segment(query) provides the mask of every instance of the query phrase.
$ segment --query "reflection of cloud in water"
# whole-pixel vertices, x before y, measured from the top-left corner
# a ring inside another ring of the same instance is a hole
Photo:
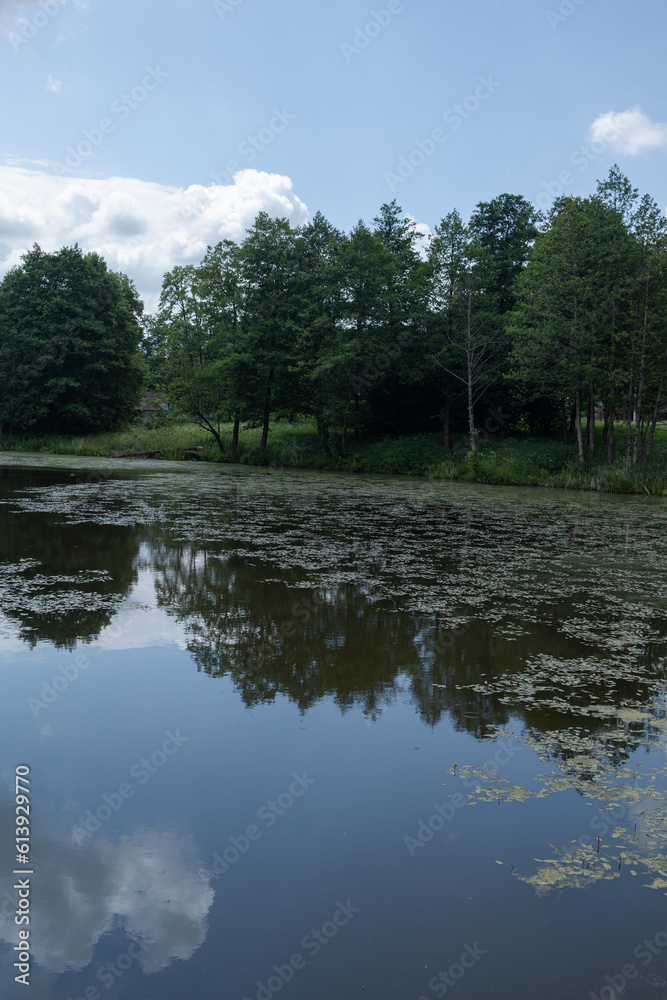
[[[32,881],[32,945],[35,961],[49,972],[80,971],[91,962],[95,945],[106,932],[122,929],[142,947],[140,962],[144,972],[151,973],[164,969],[175,959],[187,960],[204,941],[207,933],[207,918],[215,892],[199,875],[200,864],[194,843],[188,838],[179,839],[173,834],[144,830],[115,844],[100,841],[89,843],[80,848],[64,843],[34,844],[33,856],[44,858],[37,866]],[[14,945],[17,931],[9,906],[5,906],[0,921],[0,938]],[[13,882],[7,882],[7,889],[11,895]]]

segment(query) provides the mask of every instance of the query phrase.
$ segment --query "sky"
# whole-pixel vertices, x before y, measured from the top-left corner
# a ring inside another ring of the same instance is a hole
[[[150,311],[155,310],[164,272],[178,264],[199,262],[209,246],[224,238],[240,240],[260,209],[302,225],[319,210],[339,229],[350,230],[361,218],[370,223],[382,204],[394,199],[427,233],[453,208],[467,218],[476,204],[506,192],[522,195],[544,210],[559,193],[587,196],[615,162],[636,186],[667,207],[667,8],[662,0],[645,0],[632,9],[622,0],[338,0],[335,4],[309,0],[0,0],[0,277],[36,242],[47,252],[77,242],[85,251],[94,250],[134,280]]]

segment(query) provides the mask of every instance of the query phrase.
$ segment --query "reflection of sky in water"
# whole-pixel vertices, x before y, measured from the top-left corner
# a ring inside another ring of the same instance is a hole
[[[329,918],[339,898],[363,910],[349,935],[340,934],[284,991],[296,1000],[349,995],[364,984],[365,996],[421,996],[431,976],[457,959],[465,943],[478,941],[490,956],[455,991],[465,1000],[494,994],[504,982],[516,997],[587,995],[638,941],[664,926],[662,892],[648,892],[645,868],[591,881],[590,893],[541,893],[521,881],[549,862],[552,842],[567,856],[573,837],[594,838],[607,823],[599,858],[618,868],[618,850],[644,850],[646,814],[630,847],[612,833],[649,809],[647,770],[664,766],[665,728],[653,727],[648,747],[631,708],[664,719],[662,645],[666,629],[664,505],[633,498],[591,497],[452,485],[202,469],[198,475],[156,465],[143,479],[46,486],[39,479],[11,510],[0,502],[0,541],[9,568],[33,558],[66,602],[69,587],[80,592],[76,613],[62,615],[60,599],[37,608],[38,586],[25,588],[7,572],[0,645],[5,655],[3,735],[12,751],[7,767],[26,760],[34,770],[36,816],[53,841],[35,841],[34,918],[35,1000],[81,997],[102,963],[133,947],[135,968],[105,996],[139,1000],[253,996],[272,968],[298,950],[304,932]],[[454,760],[481,766],[495,753],[486,741],[497,726],[512,732],[523,748],[491,783],[495,793],[460,811],[413,858],[404,841],[460,786],[448,769]],[[130,767],[179,725],[191,741],[184,753],[99,832],[77,848],[66,831],[127,776]],[[284,789],[296,769],[318,781],[306,808],[290,810],[225,875],[218,895],[202,872]],[[89,656],[90,668],[36,715],[29,705],[77,653]],[[16,930],[12,916],[0,925],[0,981],[7,980]],[[643,785],[622,812],[604,809],[618,781]],[[0,904],[13,883],[7,842],[0,844]],[[545,771],[564,786],[539,799],[535,777]],[[74,575],[91,572],[91,607]],[[534,795],[516,802],[503,782]],[[599,713],[608,701],[627,716]],[[620,770],[637,764],[637,780]]]
[[[175,959],[187,960],[205,940],[208,928],[207,919],[215,895],[207,878],[199,874],[201,866],[193,841],[170,833],[143,830],[115,844],[92,840],[80,847],[66,843],[34,843],[34,854],[48,856],[48,863],[39,866],[39,877],[33,878],[32,895],[31,945],[36,963],[48,972],[81,971],[92,961],[95,945],[106,932],[122,930],[141,947],[140,965],[145,973],[154,973],[166,968]],[[8,944],[15,945],[17,930],[5,891],[13,898],[12,882],[5,878],[1,896],[7,903],[0,918],[0,938]]]
[[[111,624],[103,628],[96,639],[86,645],[86,649],[126,650],[172,645],[185,649],[187,644],[185,628],[157,605],[153,572],[147,569],[138,571],[138,580],[132,587],[118,612],[113,617]],[[0,611],[0,653],[17,653],[25,650],[25,642],[17,636],[15,623]]]

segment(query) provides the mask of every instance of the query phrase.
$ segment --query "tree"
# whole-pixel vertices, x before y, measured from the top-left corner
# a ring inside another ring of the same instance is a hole
[[[414,411],[421,409],[426,396],[428,406],[432,405],[427,387],[433,382],[424,349],[427,334],[430,267],[420,247],[420,235],[413,219],[405,215],[394,199],[390,204],[383,204],[375,220],[374,235],[380,240],[388,254],[382,276],[378,306],[377,354],[373,362],[375,371],[368,397],[376,429],[384,426],[405,427],[424,417],[423,410],[421,417]]]
[[[124,275],[109,271],[103,259],[93,252],[85,255],[77,245],[47,255],[37,244],[22,258],[23,263],[10,271],[0,285],[0,421],[10,432],[76,434],[117,429],[133,417],[144,378],[144,368],[139,349],[143,306],[131,281]]]
[[[309,225],[302,228],[296,242],[297,263],[295,273],[294,294],[297,300],[297,339],[294,365],[298,383],[298,392],[303,410],[315,416],[319,439],[325,441],[329,428],[336,418],[336,386],[339,337],[344,305],[343,301],[341,252],[344,241],[344,235],[337,230],[318,211]]]
[[[373,361],[379,354],[382,344],[381,331],[386,318],[384,293],[390,280],[393,264],[391,252],[379,237],[360,220],[342,246],[341,251],[344,302],[343,315],[335,357],[337,396],[341,425],[341,453],[347,455],[347,437],[354,403],[355,433],[359,428],[360,411],[368,398],[370,388],[373,384]]]
[[[298,323],[298,305],[294,296],[297,261],[296,242],[298,231],[291,228],[288,219],[273,219],[262,210],[248,232],[241,251],[242,272],[245,285],[245,306],[241,326],[242,333],[234,364],[234,378],[240,394],[239,402],[249,419],[260,419],[262,428],[260,450],[266,450],[272,412],[293,408],[296,401],[295,346]]]
[[[231,240],[225,240],[209,248],[199,269],[200,291],[203,302],[204,322],[215,338],[215,349],[222,364],[219,371],[226,393],[225,409],[234,419],[231,447],[233,455],[238,450],[241,410],[242,388],[235,377],[236,372],[235,361],[241,342],[241,329],[245,306],[246,292],[243,276],[241,248]]]
[[[627,465],[634,464],[649,457],[657,423],[664,407],[662,396],[667,369],[667,330],[665,322],[667,307],[667,225],[664,214],[654,200],[646,194],[632,218],[632,229],[637,248],[637,293],[634,298],[635,316],[632,339],[632,368],[630,381],[631,409],[628,420]],[[634,439],[631,451],[630,432],[634,422]]]
[[[515,283],[528,261],[530,250],[538,234],[539,212],[522,196],[505,193],[487,202],[478,203],[471,217],[470,230],[477,244],[488,252],[494,264],[490,290],[495,297],[497,314],[501,317],[509,313],[514,307],[516,299]]]
[[[186,416],[191,416],[212,435],[221,450],[223,446],[219,423],[225,414],[225,368],[219,327],[212,318],[201,270],[193,265],[176,267],[164,277],[157,321],[159,333],[164,344],[166,385],[170,398]]]
[[[633,209],[638,197],[638,191],[622,173],[617,165],[613,165],[606,180],[597,182],[597,198],[620,218],[625,232],[621,235],[617,226],[612,232],[609,248],[611,277],[609,308],[605,336],[605,365],[603,445],[607,440],[607,462],[610,466],[613,461],[615,430],[615,412],[621,401],[626,379],[626,363],[625,350],[628,332],[628,299],[636,283],[636,249],[625,236],[630,229]]]
[[[476,451],[475,406],[487,388],[500,377],[505,339],[502,326],[498,321],[497,271],[491,253],[477,241],[477,234],[472,226],[464,226],[457,212],[452,212],[438,225],[431,247],[431,261],[434,284],[433,308],[442,337],[440,357],[436,354],[436,359],[445,372],[462,383],[465,389],[468,432],[471,451]]]
[[[514,340],[511,360],[514,378],[520,383],[533,385],[536,392],[559,397],[564,408],[566,400],[574,400],[579,461],[585,462],[582,417],[584,398],[589,398],[589,446],[592,455],[594,446],[594,407],[598,388],[604,380],[607,358],[604,335],[613,300],[615,254],[612,236],[620,243],[627,238],[620,215],[597,199],[564,198],[556,203],[544,232],[540,234],[531,252],[530,261],[517,284],[517,305],[512,315],[510,327]]]

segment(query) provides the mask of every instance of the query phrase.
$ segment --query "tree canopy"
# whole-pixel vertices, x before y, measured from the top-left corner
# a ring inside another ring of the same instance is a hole
[[[667,413],[667,226],[664,213],[614,166],[591,197],[561,197],[545,218],[522,196],[506,193],[476,205],[467,222],[454,208],[426,235],[395,201],[382,206],[370,225],[361,220],[347,233],[337,229],[319,212],[303,227],[261,211],[239,244],[226,239],[208,249],[199,264],[177,265],[165,275],[157,315],[146,318],[131,281],[109,271],[101,258],[72,247],[47,255],[36,245],[0,284],[0,422],[10,432],[73,433],[115,428],[131,418],[142,382],[139,340],[150,389],[167,395],[174,416],[193,419],[208,430],[222,451],[238,451],[240,424],[261,428],[260,449],[266,449],[273,420],[296,417],[311,418],[325,448],[346,455],[351,437],[441,430],[444,449],[452,446],[452,431],[459,431],[474,453],[479,438],[501,425],[532,434],[575,434],[581,462],[596,451],[596,422],[603,420],[602,442],[610,463],[622,448],[628,466],[648,459],[658,422]],[[616,440],[621,421],[628,438]]]
[[[132,418],[142,385],[144,365],[139,350],[142,334],[140,322],[143,306],[131,281],[124,275],[109,271],[101,257],[94,253],[84,254],[77,245],[48,254],[35,245],[0,283],[0,425],[11,433],[39,433],[78,434],[118,428]]]

